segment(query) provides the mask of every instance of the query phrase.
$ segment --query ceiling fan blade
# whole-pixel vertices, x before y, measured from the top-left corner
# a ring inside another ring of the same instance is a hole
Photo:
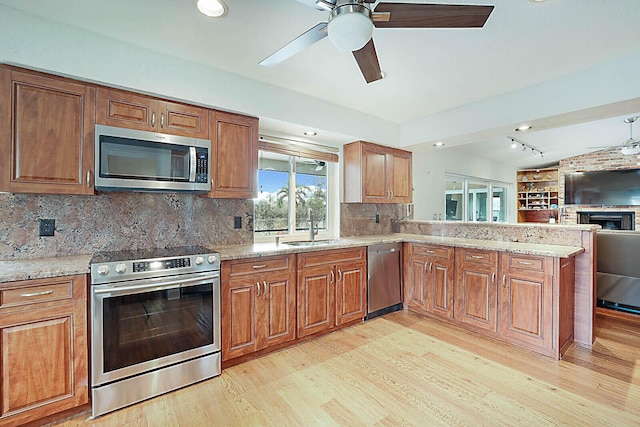
[[[307,47],[324,38],[327,37],[327,22],[321,22],[293,40],[260,62],[259,65],[270,67],[274,66],[303,50]]]
[[[382,75],[373,39],[372,37],[367,44],[362,48],[352,52],[367,83],[373,82],[382,78]]]
[[[394,3],[379,3],[373,13],[374,25],[378,28],[464,28],[483,27],[494,7],[490,5],[458,5],[436,4]]]

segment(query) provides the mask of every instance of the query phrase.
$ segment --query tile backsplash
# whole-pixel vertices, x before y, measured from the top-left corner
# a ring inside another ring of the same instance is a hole
[[[253,239],[253,200],[207,199],[191,194],[172,194],[106,192],[91,196],[13,194],[0,193],[0,259],[25,258],[71,255],[94,252],[98,250],[117,250],[172,246],[201,245],[208,247],[224,244],[252,243]],[[55,237],[39,237],[39,219],[55,219]],[[242,216],[242,229],[234,229],[234,216]]]

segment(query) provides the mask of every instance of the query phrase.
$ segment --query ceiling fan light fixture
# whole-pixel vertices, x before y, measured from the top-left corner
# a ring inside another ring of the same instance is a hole
[[[337,49],[344,51],[355,51],[360,49],[365,46],[372,36],[373,30],[373,26],[371,10],[367,7],[361,4],[346,3],[337,7],[331,12],[328,25],[328,37]]]
[[[221,17],[227,14],[227,8],[222,0],[197,0],[197,6],[200,12],[207,16],[212,17]]]
[[[624,155],[633,155],[640,154],[640,146],[634,145],[632,146],[625,146],[621,149],[621,153]]]

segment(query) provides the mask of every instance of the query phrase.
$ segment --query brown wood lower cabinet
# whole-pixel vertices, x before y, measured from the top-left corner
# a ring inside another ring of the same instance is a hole
[[[411,244],[408,249],[411,259],[409,270],[412,278],[405,288],[405,297],[406,305],[412,308],[420,310],[442,317],[449,318],[453,316],[454,296],[454,265],[453,248],[444,246],[420,244]]]
[[[297,337],[303,337],[361,320],[366,316],[366,266],[365,247],[353,248],[304,253],[299,254],[297,264],[298,272],[297,295]]]
[[[86,304],[87,279],[85,275],[4,283],[0,284],[0,342],[2,354],[0,358],[1,398],[0,426],[20,425],[86,404],[88,400],[88,358]]]
[[[495,332],[497,325],[497,295],[496,280],[498,272],[498,252],[492,251],[460,248],[456,248],[455,253],[456,277],[455,296],[455,319],[472,327]]]
[[[454,249],[442,246],[421,244],[407,244],[405,264],[405,306],[412,310],[438,317],[487,335],[498,338],[558,359],[573,341],[575,258],[564,258],[518,254],[488,250],[455,248],[455,263],[452,256]],[[434,310],[434,303],[439,302],[429,293],[445,287],[435,285],[441,280],[430,269],[433,257],[438,254],[448,256],[449,265],[455,265],[453,318],[443,315],[445,311]]]
[[[221,295],[222,309],[222,360],[224,361],[248,354],[295,339],[296,304],[295,283],[295,255],[291,255],[224,262],[222,266],[222,290]]]

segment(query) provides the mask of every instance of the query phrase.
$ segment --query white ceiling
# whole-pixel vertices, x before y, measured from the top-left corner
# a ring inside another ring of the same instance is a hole
[[[326,38],[273,68],[258,66],[260,61],[306,30],[327,18],[327,14],[293,0],[225,0],[230,12],[222,19],[206,18],[197,11],[194,0],[0,0],[0,4],[152,50],[226,71],[254,80],[298,92],[401,125],[408,122],[546,82],[640,53],[640,0],[549,0],[539,3],[528,0],[429,0],[433,3],[469,4],[493,4],[495,9],[483,29],[375,29],[374,37],[381,66],[388,78],[366,85],[351,54],[337,51]],[[606,110],[573,119],[541,122],[530,132],[515,136],[547,155],[541,159],[508,149],[510,132],[487,137],[452,139],[445,149],[454,149],[523,167],[547,164],[584,151],[584,147],[618,145],[628,138],[628,126],[621,120],[640,111],[640,105],[626,105],[623,110]],[[299,137],[302,126],[261,116],[261,132]],[[339,144],[355,137],[337,134],[326,128],[320,142]],[[564,125],[588,119],[586,124]]]

